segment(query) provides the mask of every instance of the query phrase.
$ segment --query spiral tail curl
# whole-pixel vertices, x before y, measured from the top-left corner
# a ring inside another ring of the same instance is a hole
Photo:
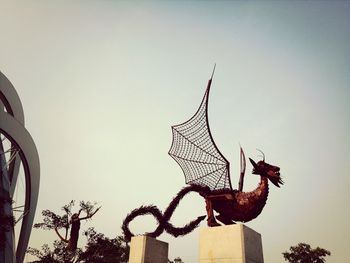
[[[152,232],[144,234],[151,237],[157,237],[162,234],[164,230],[168,233],[176,237],[184,235],[189,233],[195,229],[206,216],[201,216],[182,227],[176,227],[172,225],[169,221],[180,201],[185,195],[191,192],[196,192],[203,196],[207,196],[210,191],[208,187],[196,185],[191,185],[182,189],[175,197],[170,203],[164,213],[164,215],[155,205],[142,206],[131,211],[126,217],[123,222],[122,226],[122,230],[126,241],[130,241],[132,236],[135,235],[130,231],[128,226],[131,221],[138,216],[146,215],[149,214],[153,215],[158,222],[157,228]]]
[[[138,216],[147,215],[145,214],[150,214],[154,216],[158,222],[160,222],[163,216],[161,212],[157,207],[153,205],[148,205],[150,206],[142,206],[131,211],[126,217],[123,222],[122,226],[122,230],[124,234],[125,239],[128,243],[130,241],[132,236],[134,236],[134,234],[130,231],[128,226],[131,221]],[[150,236],[153,233],[149,233]]]

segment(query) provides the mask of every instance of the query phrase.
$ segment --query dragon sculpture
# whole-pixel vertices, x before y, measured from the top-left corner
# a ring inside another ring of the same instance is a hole
[[[152,232],[144,234],[153,237],[158,237],[164,230],[175,237],[187,234],[194,230],[206,216],[201,216],[182,227],[175,227],[169,222],[172,215],[180,201],[188,192],[197,192],[206,200],[207,220],[207,224],[211,227],[220,225],[217,220],[226,225],[236,223],[234,221],[247,222],[255,218],[260,214],[266,203],[269,192],[269,181],[279,188],[283,182],[279,174],[280,169],[279,167],[266,163],[264,153],[262,160],[256,162],[249,158],[250,161],[253,166],[253,174],[260,175],[260,183],[254,191],[248,192],[243,192],[243,184],[246,165],[245,156],[241,147],[240,152],[241,170],[238,190],[233,190],[231,185],[230,176],[229,163],[220,151],[213,140],[208,121],[208,101],[210,89],[215,68],[215,66],[212,75],[208,82],[205,94],[199,108],[192,118],[181,124],[172,126],[173,139],[169,154],[182,168],[187,186],[178,193],[163,213],[155,205],[142,206],[130,212],[124,220],[122,227],[125,239],[129,241],[133,235],[129,229],[128,225],[135,217],[143,215],[150,214],[154,216],[158,222],[157,228]],[[214,211],[219,214],[215,216]]]

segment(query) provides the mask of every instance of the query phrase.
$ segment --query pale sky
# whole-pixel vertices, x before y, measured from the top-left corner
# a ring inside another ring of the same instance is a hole
[[[332,254],[326,262],[334,263],[348,261],[350,181],[350,103],[350,1],[344,1],[214,1],[27,1],[0,1],[0,69],[10,80],[20,96],[24,109],[27,128],[36,142],[41,162],[41,181],[36,221],[41,222],[41,210],[48,209],[59,212],[61,207],[72,199],[97,201],[102,207],[92,220],[82,224],[82,230],[92,226],[109,237],[120,235],[122,222],[128,212],[141,205],[155,204],[163,211],[175,195],[185,184],[181,169],[167,153],[171,144],[171,126],[185,121],[193,115],[200,103],[213,67],[217,63],[209,103],[209,120],[214,139],[220,150],[231,163],[232,186],[237,187],[239,176],[239,143],[248,157],[258,160],[257,147],[265,152],[267,162],[280,166],[285,184],[279,189],[271,185],[269,199],[261,215],[246,225],[262,234],[265,262],[284,262],[281,253],[301,241],[330,250]],[[169,243],[169,259],[179,256],[187,263],[198,262],[199,229],[186,236],[177,238],[164,234],[158,238]],[[184,199],[171,219],[174,225],[182,225],[205,213],[205,203],[201,197],[192,194]],[[51,243],[56,237],[54,232],[33,229],[29,245],[38,248],[44,243]],[[155,222],[152,217],[138,218],[130,225],[135,234],[154,230]],[[250,173],[252,167],[248,165],[244,191],[254,190],[260,179]],[[79,245],[85,244],[82,236]]]

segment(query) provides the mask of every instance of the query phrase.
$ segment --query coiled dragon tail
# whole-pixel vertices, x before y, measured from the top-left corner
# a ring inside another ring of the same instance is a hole
[[[185,235],[189,233],[194,230],[205,217],[206,216],[201,216],[185,225],[181,227],[176,227],[172,225],[169,221],[180,201],[185,195],[191,192],[196,192],[203,196],[207,196],[210,191],[209,187],[197,185],[189,185],[178,192],[178,193],[170,203],[166,209],[163,214],[157,207],[153,205],[146,206],[142,206],[131,211],[126,217],[123,222],[122,226],[122,230],[126,241],[130,241],[132,236],[135,236],[129,229],[129,224],[132,220],[138,216],[146,215],[148,214],[153,215],[158,222],[158,226],[153,232],[145,233],[145,235],[152,237],[157,237],[165,231],[175,237]]]

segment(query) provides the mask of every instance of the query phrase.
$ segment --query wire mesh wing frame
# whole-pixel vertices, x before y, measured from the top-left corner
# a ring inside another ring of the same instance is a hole
[[[232,189],[230,178],[229,163],[225,157],[221,153],[214,141],[211,133],[208,121],[208,102],[210,89],[213,75],[212,76],[208,83],[204,97],[197,111],[192,118],[181,124],[172,126],[172,131],[173,139],[169,154],[180,166],[184,174],[186,184],[192,184],[204,186],[208,186],[211,190]]]

